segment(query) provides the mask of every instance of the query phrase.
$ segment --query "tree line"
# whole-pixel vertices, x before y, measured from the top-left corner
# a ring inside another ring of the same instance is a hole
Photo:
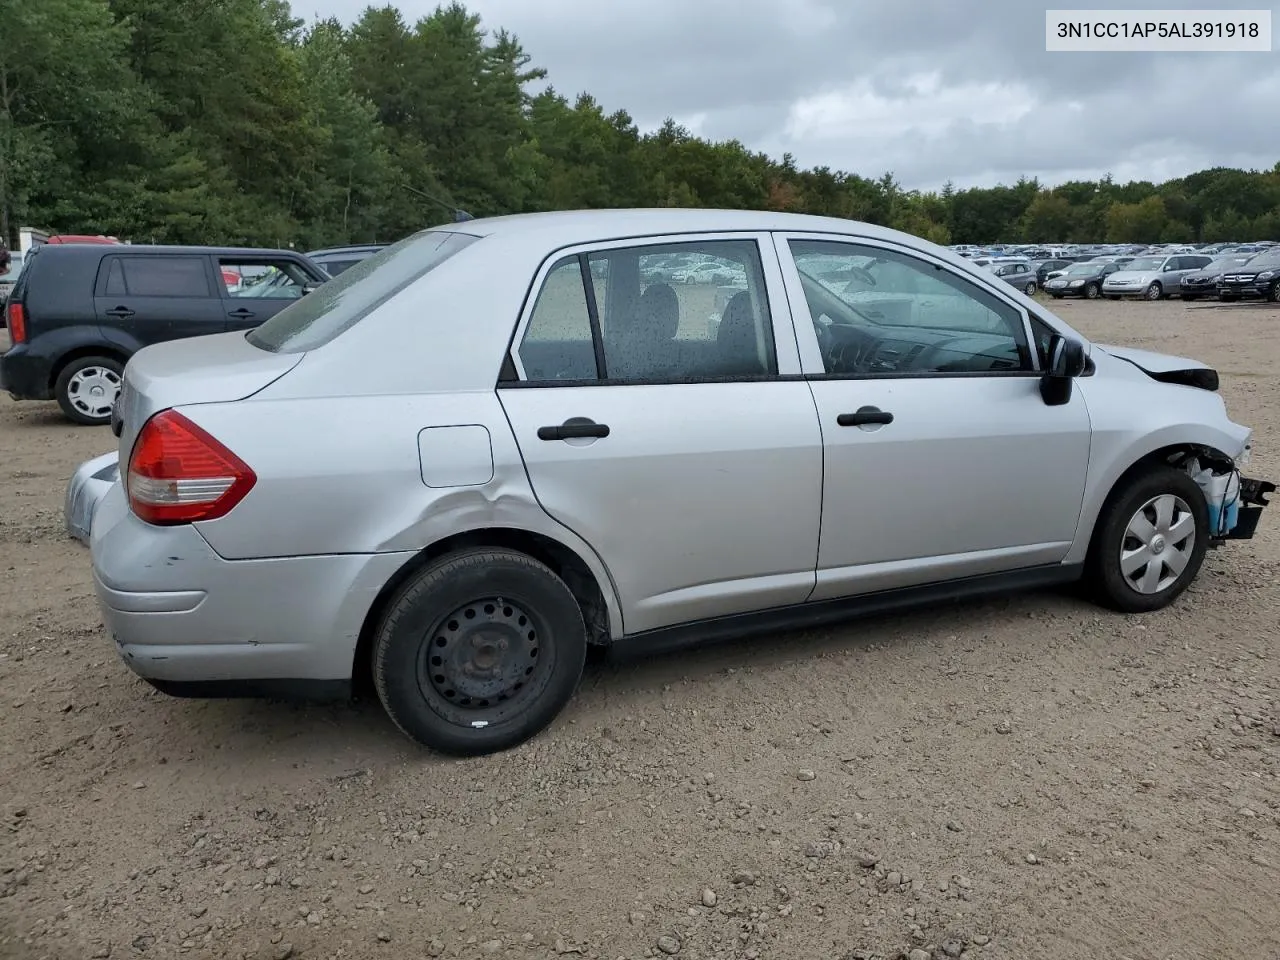
[[[456,1],[411,24],[392,6],[370,7],[349,27],[333,19],[304,24],[284,0],[0,0],[0,236],[11,243],[18,224],[75,233],[107,233],[138,241],[310,247],[393,240],[423,226],[450,219],[449,205],[481,215],[592,207],[695,206],[784,210],[851,218],[899,228],[941,243],[1280,240],[1280,163],[1267,172],[1214,168],[1166,182],[1075,181],[1048,188],[1027,177],[1012,185],[927,192],[905,189],[890,172],[874,178],[824,167],[800,169],[791,155],[773,159],[734,140],[710,143],[671,121],[644,133],[625,110],[608,111],[587,93],[562,96],[510,32],[484,30],[478,17]]]

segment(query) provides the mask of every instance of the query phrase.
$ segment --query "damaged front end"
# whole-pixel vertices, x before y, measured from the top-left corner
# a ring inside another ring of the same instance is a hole
[[[1263,510],[1269,503],[1267,496],[1278,489],[1274,482],[1244,477],[1239,468],[1248,462],[1250,448],[1246,447],[1244,453],[1236,462],[1209,451],[1182,457],[1179,464],[1195,481],[1204,494],[1208,506],[1210,529],[1210,546],[1215,547],[1228,540],[1251,539],[1255,535]]]

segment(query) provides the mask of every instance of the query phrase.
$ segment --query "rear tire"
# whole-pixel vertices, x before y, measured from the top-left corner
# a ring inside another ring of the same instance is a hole
[[[481,755],[504,750],[528,740],[549,725],[573,695],[583,671],[588,641],[581,609],[569,588],[551,569],[528,556],[514,551],[482,548],[446,555],[412,576],[391,601],[375,636],[372,671],[376,691],[390,718],[408,737],[429,748],[452,755]]]
[[[1029,297],[1034,296],[1037,290],[1037,284],[1033,281],[1027,283],[1024,289],[1024,294]]]
[[[1155,611],[1172,603],[1198,575],[1209,541],[1208,507],[1202,490],[1185,471],[1161,464],[1131,478],[1109,498],[1098,520],[1086,563],[1085,579],[1095,602],[1121,612],[1131,613]]]
[[[89,356],[70,361],[60,372],[55,382],[55,396],[64,415],[74,423],[91,426],[105,425],[110,422],[112,407],[119,394],[124,364],[113,358],[101,356]]]

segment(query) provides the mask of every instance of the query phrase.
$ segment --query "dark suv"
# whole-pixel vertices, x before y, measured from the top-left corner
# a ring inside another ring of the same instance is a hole
[[[352,266],[384,249],[388,244],[369,244],[322,249],[308,252],[307,257],[324,268],[331,277],[335,277]]]
[[[152,343],[255,327],[329,278],[324,271],[309,259],[293,251],[231,248],[84,244],[46,247],[26,265],[5,306],[12,346],[0,359],[0,388],[16,399],[57,400],[66,416],[76,423],[95,425],[108,423],[126,362],[138,350]]]

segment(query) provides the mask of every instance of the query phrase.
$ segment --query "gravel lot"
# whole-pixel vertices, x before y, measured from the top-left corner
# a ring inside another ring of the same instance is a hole
[[[533,743],[497,757],[457,762],[421,753],[399,735],[374,703],[330,707],[172,700],[153,692],[116,660],[92,601],[86,550],[61,535],[62,485],[78,462],[113,446],[108,431],[64,425],[54,404],[0,404],[0,958],[420,958],[424,957],[735,958],[1179,958],[1280,956],[1280,707],[1280,505],[1255,540],[1210,554],[1198,584],[1169,611],[1124,619],[1057,592],[994,600],[627,664],[595,663],[566,715]],[[1200,358],[1219,366],[1233,417],[1257,429],[1254,474],[1280,480],[1280,310],[1274,305],[1057,302],[1060,314],[1092,337]]]

